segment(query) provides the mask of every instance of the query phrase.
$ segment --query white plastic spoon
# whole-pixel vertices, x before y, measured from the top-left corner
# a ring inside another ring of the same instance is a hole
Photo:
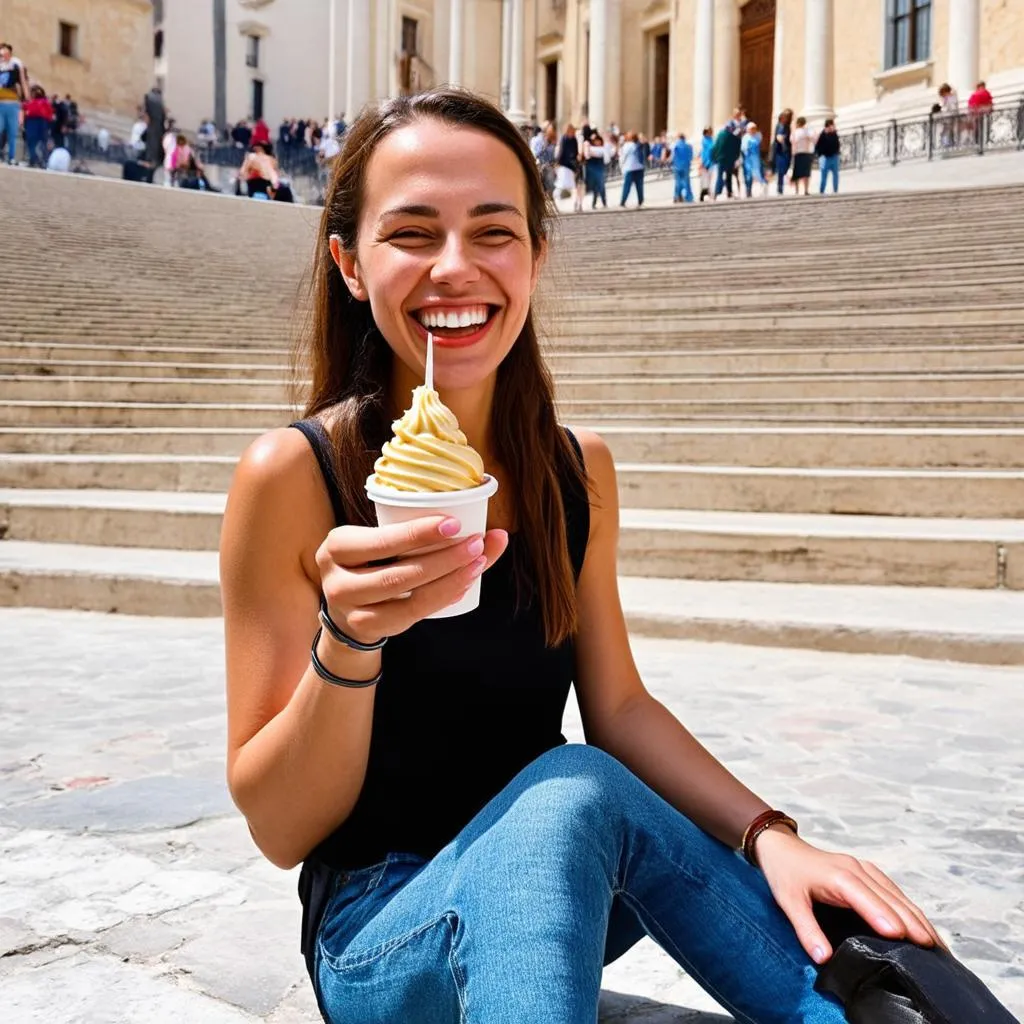
[[[433,337],[432,333],[428,331],[427,338],[427,349],[425,379],[425,385],[428,390],[433,390]]]

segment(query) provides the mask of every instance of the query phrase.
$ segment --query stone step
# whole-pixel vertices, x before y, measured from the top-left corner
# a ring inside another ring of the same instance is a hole
[[[1010,372],[1024,368],[1024,345],[928,346],[842,348],[838,343],[834,346],[750,349],[705,349],[649,351],[563,352],[553,346],[545,357],[553,372],[560,378],[593,376],[621,378],[636,374],[660,374],[678,376],[706,374],[769,374],[834,371],[851,373],[934,372],[966,373],[994,371]]]
[[[824,423],[859,422],[876,425],[905,421],[938,425],[961,422],[965,425],[1024,425],[1024,400],[1016,398],[987,397],[971,398],[882,398],[876,397],[840,398],[792,397],[754,399],[664,399],[644,401],[630,399],[574,400],[559,398],[557,406],[565,422],[598,421],[682,422],[715,418],[731,422],[750,420],[757,422],[799,421]]]
[[[690,579],[744,580],[762,582],[818,583],[1024,589],[1024,521],[936,519],[889,517],[624,509],[621,516],[620,572],[629,575]]]
[[[135,360],[107,361],[71,361],[6,358],[0,357],[0,379],[31,377],[40,381],[95,378],[110,379],[179,379],[196,380],[229,378],[235,381],[278,381],[290,379],[290,367],[282,363],[177,363]],[[244,353],[235,353],[236,359],[244,358]]]
[[[43,454],[84,455],[100,454],[149,455],[240,456],[244,449],[262,433],[261,429],[212,427],[201,428],[179,427],[30,427],[0,427],[0,452],[39,455]]]
[[[1017,400],[981,399],[976,401],[954,400],[919,400],[915,401],[861,400],[850,402],[824,400],[756,402],[559,402],[560,412],[564,422],[588,422],[601,431],[606,427],[675,427],[684,425],[762,427],[772,424],[802,426],[1006,428],[1024,428],[1024,411]],[[0,427],[18,427],[27,430],[43,427],[211,428],[269,430],[301,417],[297,409],[281,404],[250,405],[89,402],[0,402]]]
[[[837,399],[841,400],[903,398],[1024,400],[1024,368],[1001,373],[989,370],[972,373],[935,372],[930,374],[904,373],[792,373],[785,375],[716,375],[677,377],[658,375],[585,379],[565,376],[557,381],[557,393],[561,403],[610,401],[652,405],[678,401]],[[212,401],[244,403],[287,403],[295,388],[286,380],[240,380],[228,377],[206,379],[36,376],[0,375],[0,401],[125,402],[208,403]]]
[[[8,401],[0,403],[0,426],[20,426],[26,429],[38,426],[208,427],[243,428],[265,430],[284,425],[300,416],[298,411],[282,404],[243,405],[186,403],[182,404],[154,403]]]
[[[775,427],[663,427],[578,424],[585,429],[598,429],[619,462],[675,462],[695,464],[792,467],[799,468],[889,467],[1018,469],[1024,460],[1024,430],[930,428],[906,429]],[[237,457],[262,431],[247,428],[119,427],[0,427],[0,452],[26,454],[230,456]]]
[[[674,580],[624,576],[618,580],[622,603],[631,634],[638,635],[780,647],[905,656],[995,665],[1024,665],[1024,592],[1010,591]],[[72,609],[174,617],[220,616],[217,553],[97,547],[9,541],[0,544],[0,605]]]
[[[621,463],[617,466],[620,502],[624,508],[691,509],[762,513],[1013,519],[1024,519],[1024,471],[884,469],[847,468],[835,469],[760,468],[737,466],[701,466],[662,464]]]
[[[283,365],[288,361],[289,348],[282,346],[263,348],[249,347],[240,342],[232,347],[153,345],[122,346],[100,342],[90,344],[77,343],[18,342],[0,339],[0,357],[46,363],[53,361],[112,361],[119,363],[138,359],[148,363],[177,364],[199,364],[233,363]]]
[[[754,580],[764,582],[798,582],[1024,589],[1024,521],[942,519],[623,509],[619,568],[623,574],[674,578]],[[225,496],[218,494],[125,491],[13,490],[0,490],[0,506],[6,539],[116,547],[146,547],[157,536],[166,547],[191,551],[216,549]]]
[[[765,468],[620,462],[617,467],[622,507],[762,512],[970,518],[1024,518],[1024,470],[945,470],[840,468],[836,469]],[[30,455],[0,454],[0,488],[67,490],[85,489],[224,493],[229,489],[236,461],[232,456],[104,455]]]
[[[558,379],[616,378],[621,380],[640,375],[772,375],[817,374],[827,371],[852,375],[941,372],[959,375],[1024,372],[1024,345],[853,349],[829,348],[806,349],[700,350],[561,352],[553,347],[545,359]],[[182,362],[151,358],[151,350],[85,348],[106,357],[74,360],[48,356],[31,358],[0,352],[0,375],[7,377],[59,378],[218,379],[276,381],[292,379],[286,353],[276,353],[279,362],[258,362],[247,362],[249,352],[233,350],[211,350],[210,360]]]

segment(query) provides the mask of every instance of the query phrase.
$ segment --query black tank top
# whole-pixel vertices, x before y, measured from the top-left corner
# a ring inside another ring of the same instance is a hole
[[[507,552],[483,575],[480,606],[472,612],[447,619],[425,620],[389,639],[382,651],[383,676],[376,690],[366,780],[350,817],[312,851],[303,868],[299,889],[304,905],[304,952],[318,927],[327,870],[352,870],[381,862],[389,852],[409,852],[431,859],[525,766],[545,751],[565,743],[560,727],[574,672],[574,645],[571,639],[556,648],[546,648],[540,608],[535,600],[517,609],[513,565],[514,546],[524,543],[521,535],[511,534]],[[589,534],[590,514],[588,495],[563,480],[562,493],[571,563],[577,580],[583,563]],[[329,439],[320,421],[312,419],[291,424],[306,436],[315,453],[329,493],[336,522],[343,522],[343,504],[334,472]],[[566,432],[582,465],[582,452],[574,435]]]

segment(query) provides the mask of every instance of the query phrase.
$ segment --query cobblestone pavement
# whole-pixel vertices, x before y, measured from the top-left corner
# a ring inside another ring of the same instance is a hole
[[[4,1024],[244,1024],[308,1024],[318,1019],[297,949],[299,916],[294,873],[285,874],[261,860],[225,791],[222,645],[220,621],[152,619],[7,609],[0,611],[0,1012]],[[637,641],[636,654],[647,683],[711,749],[768,799],[795,812],[809,836],[880,862],[927,908],[959,954],[1019,1016],[1024,1010],[1024,671],[929,662],[662,641]],[[709,1024],[729,1020],[658,948],[646,940],[605,972],[601,1021]],[[575,712],[567,726],[571,740],[582,738]]]

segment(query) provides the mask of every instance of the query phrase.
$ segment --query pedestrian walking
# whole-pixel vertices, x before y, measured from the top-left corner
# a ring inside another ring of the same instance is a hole
[[[772,145],[770,149],[770,160],[772,169],[775,176],[778,195],[783,195],[785,186],[786,177],[790,170],[792,159],[792,123],[793,111],[788,108],[780,113],[774,132]]]
[[[839,193],[840,147],[840,138],[837,132],[834,119],[825,120],[824,126],[815,144],[815,153],[819,159],[820,177],[820,194],[825,194],[828,175],[832,175],[832,193]]]
[[[23,101],[28,101],[31,97],[29,77],[21,60],[14,56],[12,44],[4,42],[0,44],[0,135],[5,135],[7,148],[6,163],[15,164]]]
[[[733,198],[733,175],[741,154],[741,140],[726,124],[718,133],[715,139],[712,154],[712,160],[717,167],[717,178],[714,195],[716,202],[724,189],[727,193],[728,198]]]
[[[762,186],[762,195],[766,194],[767,188],[767,183],[763,172],[761,150],[764,139],[755,122],[749,121],[741,142],[741,153],[746,193],[747,198],[751,198],[755,181]]]
[[[736,1018],[749,1024],[843,1024],[839,1001],[815,989],[818,968],[832,949],[812,910],[815,900],[851,909],[886,938],[936,946],[940,940],[924,914],[874,865],[816,847],[797,834],[797,822],[747,789],[648,691],[635,666],[616,588],[617,488],[611,451],[597,433],[561,427],[531,308],[549,237],[548,208],[526,140],[501,110],[468,92],[440,89],[370,106],[351,127],[316,239],[313,306],[305,348],[311,381],[303,420],[261,436],[240,459],[226,504],[220,556],[227,667],[228,785],[255,843],[274,865],[301,870],[302,951],[324,1019],[379,1024],[464,1020],[529,1024],[596,1022],[603,968],[649,934]],[[444,513],[379,527],[364,487],[384,443],[395,472],[443,456],[470,482],[484,466],[505,496],[489,502],[486,525],[465,536],[459,518]],[[587,743],[565,744],[561,721],[571,687],[583,706]],[[480,606],[463,616],[436,618],[483,576]],[[390,442],[389,420],[411,404],[407,429]],[[430,320],[433,336],[433,391],[423,387]]]
[[[596,209],[599,200],[604,208],[607,208],[606,183],[606,167],[609,157],[608,151],[603,137],[599,130],[594,129],[589,138],[583,144],[584,171],[586,179],[586,189],[592,196],[592,209]]]
[[[803,195],[809,195],[809,183],[812,169],[815,140],[814,134],[807,125],[806,117],[801,116],[796,119],[795,128],[792,134],[793,167],[792,176],[795,194],[799,195],[803,184]]]
[[[692,145],[687,141],[684,133],[680,132],[672,148],[671,155],[674,179],[673,203],[683,202],[692,203],[694,199],[691,182],[691,168],[694,154]]]
[[[645,164],[642,146],[636,132],[627,132],[620,153],[620,164],[623,174],[623,181],[620,208],[624,208],[632,191],[636,190],[638,208],[643,206],[644,198],[644,182]]]
[[[700,159],[699,176],[700,192],[699,201],[702,202],[711,195],[711,189],[713,185],[715,171],[713,159],[714,137],[712,126],[706,126],[703,130],[702,137],[700,141]]]

